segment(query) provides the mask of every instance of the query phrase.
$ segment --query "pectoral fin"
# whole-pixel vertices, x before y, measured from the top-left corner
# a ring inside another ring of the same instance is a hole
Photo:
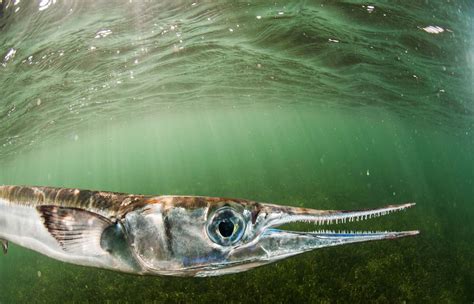
[[[8,241],[3,239],[0,239],[1,246],[4,254],[7,254],[8,248]]]
[[[98,214],[83,209],[75,208],[68,208],[48,205],[46,206],[38,206],[37,209],[44,221],[44,225],[50,233],[59,243],[63,250],[72,254],[94,256],[101,255],[106,253],[101,246],[101,238],[104,231],[114,223],[111,220]]]

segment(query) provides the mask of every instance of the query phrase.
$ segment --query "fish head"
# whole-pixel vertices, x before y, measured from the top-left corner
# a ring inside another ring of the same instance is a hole
[[[282,230],[276,228],[286,223],[301,222],[309,222],[317,225],[330,224],[359,220],[383,215],[411,207],[413,203],[386,206],[382,208],[351,211],[322,210],[276,205],[240,199],[201,197],[168,196],[156,198],[157,202],[130,213],[126,217],[128,235],[135,255],[146,273],[188,276],[213,276],[240,272],[319,248],[373,240],[391,239],[418,234],[418,231],[393,232],[341,232],[327,231],[307,232]]]

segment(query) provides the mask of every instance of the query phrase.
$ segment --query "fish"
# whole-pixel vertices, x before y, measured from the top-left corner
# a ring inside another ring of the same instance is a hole
[[[385,215],[412,207],[415,203],[407,203],[379,208],[350,211],[332,210],[321,210],[265,203],[249,200],[218,197],[161,195],[157,196],[63,188],[32,186],[0,186],[0,236],[3,252],[7,254],[9,242],[66,263],[141,275],[158,275],[208,277],[241,272],[320,248],[359,242],[392,239],[417,235],[420,231],[376,231],[368,232],[319,230],[311,232],[277,229],[284,224],[303,222],[319,225],[327,225],[358,221]]]

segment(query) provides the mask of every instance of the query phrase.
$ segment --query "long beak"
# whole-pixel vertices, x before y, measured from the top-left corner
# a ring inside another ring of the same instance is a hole
[[[287,223],[298,222],[307,222],[322,225],[359,221],[385,215],[394,212],[406,209],[415,205],[415,203],[408,203],[400,205],[390,205],[382,208],[350,211],[326,210],[319,210],[264,204],[261,205],[260,215],[258,219],[260,227],[260,238],[254,243],[253,250],[258,256],[253,255],[256,260],[270,262],[311,250],[324,247],[340,245],[351,243],[398,238],[408,236],[418,235],[419,231],[387,232],[350,232],[344,231],[340,232],[332,231],[300,232],[287,231],[274,228]]]

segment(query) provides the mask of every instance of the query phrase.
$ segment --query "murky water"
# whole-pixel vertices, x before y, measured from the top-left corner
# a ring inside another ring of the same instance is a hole
[[[181,194],[240,197],[275,203],[323,209],[354,209],[416,200],[418,206],[403,213],[352,225],[359,230],[421,230],[421,235],[412,238],[322,249],[241,274],[203,279],[135,276],[65,264],[13,245],[7,255],[0,257],[0,302],[138,302],[169,301],[264,302],[474,302],[474,221],[474,88],[473,4],[469,1],[381,2],[377,4],[358,1],[225,2],[201,1],[2,1],[0,22],[0,184],[46,185],[149,194]]]

